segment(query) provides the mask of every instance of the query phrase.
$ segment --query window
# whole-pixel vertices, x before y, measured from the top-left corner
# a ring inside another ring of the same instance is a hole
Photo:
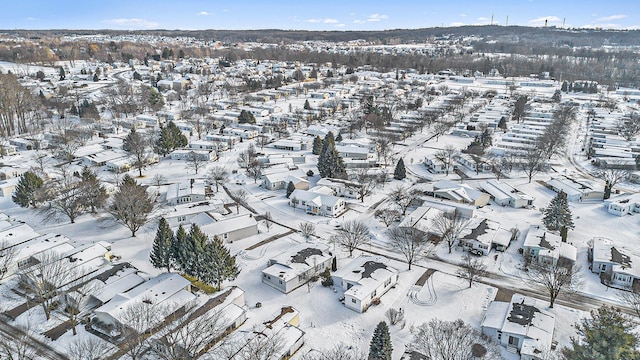
[[[371,295],[371,299],[372,299],[376,296],[377,292],[375,289],[374,291]]]
[[[518,347],[519,343],[519,338],[511,336],[509,336],[509,342],[508,340],[509,345],[515,346]]]
[[[391,283],[391,279],[389,279],[385,281],[384,286],[385,287],[389,286]]]
[[[228,239],[228,233],[224,233],[223,235],[223,239],[226,239],[224,240]]]
[[[184,216],[179,216],[178,218],[178,222],[182,222],[186,221],[186,216],[182,215]]]
[[[279,280],[279,284],[283,284],[282,280]]]
[[[352,303],[356,303],[356,299],[353,299],[352,297],[351,301]]]
[[[263,278],[267,278],[267,275],[265,274],[263,274]]]
[[[329,211],[331,211],[331,207],[330,206],[326,206],[326,210]]]
[[[502,331],[498,330],[497,333],[497,339],[500,340],[501,340],[502,335]]]

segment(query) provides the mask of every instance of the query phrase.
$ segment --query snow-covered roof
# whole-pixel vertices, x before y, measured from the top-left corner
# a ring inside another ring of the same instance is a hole
[[[341,268],[334,272],[334,276],[338,277],[351,284],[357,284],[346,290],[345,294],[361,300],[371,295],[371,292],[377,288],[387,280],[399,272],[394,268],[386,265],[387,259],[379,256],[374,257],[368,256],[360,256]]]
[[[100,290],[96,292],[93,296],[101,302],[106,303],[119,293],[125,292],[139,285],[144,282],[144,279],[138,274],[136,268],[128,267],[107,278],[102,284],[103,284]]]
[[[311,202],[317,206],[328,206],[332,207],[336,205],[339,201],[345,201],[340,198],[335,196],[317,192],[318,190],[322,191],[316,187],[308,191],[306,190],[297,189],[291,194],[289,198],[291,199],[295,198],[299,201]],[[332,194],[333,190],[328,188]]]
[[[235,230],[245,229],[245,228],[257,226],[257,223],[254,217],[250,214],[241,214],[236,216],[228,217],[224,219],[201,227],[201,230],[210,237],[227,233],[231,232]]]
[[[441,180],[433,184],[434,193],[439,196],[445,196],[453,200],[458,201],[462,201],[466,203],[473,203],[482,196],[488,196],[466,184],[459,184],[449,181],[445,180]]]
[[[526,248],[539,248],[539,255],[554,258],[562,257],[563,258],[574,261],[577,259],[577,250],[575,246],[562,241],[561,237],[559,235],[549,232],[543,227],[539,225],[531,225],[525,238],[523,246]]]
[[[521,192],[510,185],[506,183],[497,180],[491,179],[485,182],[480,184],[481,188],[487,192],[491,195],[497,200],[517,199],[528,200],[533,200],[534,198]]]
[[[323,244],[306,244],[302,243],[270,259],[268,264],[273,264],[262,271],[264,273],[275,277],[279,277],[286,281],[293,279],[318,265],[333,258],[327,252],[328,247]]]
[[[119,321],[128,308],[143,301],[150,301],[154,304],[170,304],[175,303],[175,305],[183,304],[195,298],[195,296],[184,289],[191,283],[188,280],[178,274],[170,273],[164,273],[148,281],[143,283],[128,291],[117,295],[110,301],[95,310],[96,313],[104,313]]]

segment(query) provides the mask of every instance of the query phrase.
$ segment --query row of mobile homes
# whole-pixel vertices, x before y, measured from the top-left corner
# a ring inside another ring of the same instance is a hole
[[[601,186],[589,180],[583,179],[575,179],[565,176],[560,176],[552,179],[546,182],[549,187],[556,192],[562,191],[566,193],[568,201],[577,202],[595,200],[602,200],[604,196],[604,192],[601,188]]]
[[[533,205],[534,197],[525,194],[519,190],[508,184],[500,181],[492,179],[480,184],[480,187],[486,192],[490,194],[492,200],[494,200],[499,206],[509,206],[515,208],[529,208]]]

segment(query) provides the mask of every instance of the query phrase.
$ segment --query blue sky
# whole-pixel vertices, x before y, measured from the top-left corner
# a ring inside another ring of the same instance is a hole
[[[3,2],[0,17],[0,29],[111,29],[134,30],[157,29],[252,29],[353,30],[379,30],[405,28],[490,24],[493,15],[493,24],[505,25],[508,19],[508,25],[543,26],[546,18],[549,25],[572,27],[600,27],[610,29],[640,29],[640,0],[634,0],[554,0],[383,0],[301,0],[297,1],[283,0],[109,0],[105,1],[87,0],[19,0]]]

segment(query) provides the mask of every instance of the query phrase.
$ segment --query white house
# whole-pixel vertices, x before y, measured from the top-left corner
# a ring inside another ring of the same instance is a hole
[[[307,177],[304,171],[298,170],[292,171],[286,171],[268,174],[263,175],[262,182],[261,186],[267,190],[277,190],[286,189],[289,182],[293,182],[296,189],[307,190],[309,189],[309,181],[306,179]]]
[[[74,246],[69,243],[70,241],[67,237],[57,234],[45,234],[37,237],[13,247],[12,248],[15,253],[12,261],[6,267],[4,275],[7,277],[15,273],[20,270],[23,270],[39,262],[36,259],[39,255],[47,253],[58,254],[62,254],[74,249]]]
[[[460,184],[445,180],[441,180],[433,184],[433,196],[446,199],[453,201],[480,207],[488,204],[490,199],[490,195],[477,190],[466,184]]]
[[[545,309],[546,305],[540,301],[520,294],[513,294],[510,302],[495,301],[491,302],[481,323],[481,332],[506,348],[510,352],[519,352],[522,360],[542,360],[545,353],[553,346],[553,337],[555,326],[555,315]]]
[[[201,230],[211,238],[217,236],[224,241],[231,242],[244,239],[258,234],[257,222],[252,214],[241,214],[221,218],[214,222],[200,226]]]
[[[528,208],[533,205],[534,197],[525,194],[519,190],[508,184],[497,180],[491,179],[479,185],[485,191],[490,194],[492,200],[494,200],[498,205],[505,206],[510,206],[516,208]]]
[[[209,161],[216,160],[217,156],[215,152],[210,150],[200,150],[182,149],[178,149],[171,152],[170,156],[172,160],[184,160],[189,161],[193,160],[194,155],[199,161]]]
[[[589,241],[588,255],[591,262],[591,271],[600,275],[602,282],[610,286],[627,290],[634,289],[638,286],[636,280],[640,279],[640,267],[633,265],[640,263],[640,257],[621,247],[615,247],[613,240],[597,237]]]
[[[604,196],[604,192],[601,188],[601,186],[589,180],[583,179],[575,179],[565,176],[560,176],[552,179],[546,182],[551,189],[557,192],[564,191],[567,195],[567,200],[574,202],[593,200],[602,200]]]
[[[468,251],[480,251],[484,256],[488,255],[491,249],[495,248],[503,251],[509,245],[511,237],[511,232],[505,229],[501,228],[499,223],[491,220],[478,218],[470,218],[468,224],[463,231],[459,239],[458,245]]]
[[[322,178],[317,182],[317,186],[324,186],[328,187],[334,191],[334,195],[336,196],[354,199],[357,199],[359,196],[359,189],[363,186],[357,182],[340,179],[326,178]]]
[[[457,165],[451,164],[449,166],[445,166],[441,163],[434,159],[427,157],[425,157],[424,164],[425,168],[430,172],[436,174],[441,174],[452,173],[456,168],[457,170]]]
[[[528,259],[541,265],[553,265],[558,264],[565,265],[570,265],[574,264],[577,258],[577,251],[576,247],[568,243],[562,241],[561,236],[548,232],[544,227],[537,225],[531,225],[524,240],[523,251],[523,255]]]
[[[627,194],[604,200],[604,205],[608,212],[611,214],[619,216],[623,216],[628,214],[632,215],[640,212],[640,195],[636,194]]]
[[[92,326],[95,329],[109,336],[118,336],[120,333],[119,328],[123,325],[122,321],[126,321],[123,318],[130,307],[143,302],[159,305],[158,309],[166,309],[171,312],[174,311],[183,305],[195,299],[195,296],[190,292],[191,284],[186,278],[174,273],[164,273],[145,282],[126,292],[118,294],[105,304],[94,310],[95,319]],[[158,317],[146,325],[149,327],[163,320],[168,314],[154,314]]]
[[[398,270],[386,265],[386,259],[382,257],[360,256],[332,274],[335,286],[340,286],[344,292],[344,306],[358,312],[365,312],[371,304],[374,299],[378,299],[388,291],[396,284],[398,277]]]
[[[201,202],[206,199],[205,184],[201,181],[195,181],[191,184],[189,180],[182,182],[171,184],[167,187],[166,200],[168,204],[174,206],[180,204],[196,202]]]
[[[309,214],[331,217],[336,217],[343,213],[346,209],[344,200],[342,198],[318,192],[316,188],[309,190],[302,190],[296,189],[289,197],[289,205],[293,207],[299,207]]]
[[[328,246],[321,244],[303,244],[305,243],[293,247],[271,259],[268,261],[267,268],[262,271],[262,282],[267,284],[284,293],[288,293],[303,285],[313,276],[318,275],[331,265],[333,257],[328,251]]]

